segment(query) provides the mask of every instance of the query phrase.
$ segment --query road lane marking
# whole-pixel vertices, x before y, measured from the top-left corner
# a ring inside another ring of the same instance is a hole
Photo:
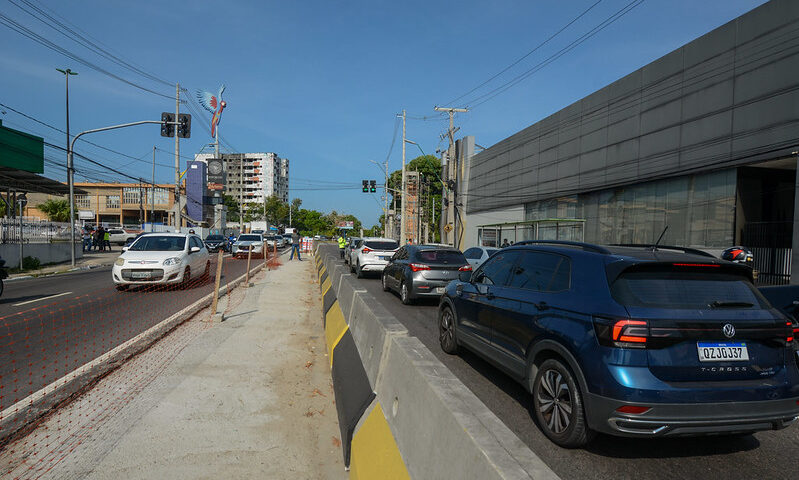
[[[66,292],[49,296],[36,299],[23,302],[12,305],[14,306],[21,306],[32,303],[36,302],[50,299],[70,294],[73,292],[69,291],[71,292]]]

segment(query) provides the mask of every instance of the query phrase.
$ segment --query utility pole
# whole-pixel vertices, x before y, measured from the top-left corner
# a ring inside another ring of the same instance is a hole
[[[401,208],[400,231],[400,245],[405,245],[407,241],[406,234],[406,214],[405,210],[406,204],[406,170],[405,172],[406,164],[406,112],[403,108],[402,115],[402,161],[401,178],[402,176],[401,185],[401,203],[400,210]]]
[[[55,69],[65,75],[66,85],[66,127],[67,149],[67,177],[69,193],[70,225],[70,239],[71,245],[70,250],[71,266],[76,266],[75,255],[75,236],[74,227],[75,223],[74,200],[74,174],[73,157],[70,153],[69,102],[68,78],[72,75],[77,75],[77,72],[73,72],[68,68],[64,70],[60,69]],[[20,227],[20,242],[22,242],[21,236],[22,234],[22,227]],[[22,258],[20,258],[20,268],[22,268]],[[21,221],[21,213],[20,215],[20,223]]]
[[[144,224],[144,207],[143,202],[144,198],[143,198],[145,194],[143,188],[143,183],[144,183],[142,178],[140,178],[139,202],[140,203],[139,214],[139,223],[143,230]]]
[[[447,112],[449,117],[449,127],[447,134],[449,142],[448,148],[446,153],[447,159],[446,169],[443,169],[444,176],[443,180],[449,184],[451,179],[455,188],[450,188],[446,185],[447,199],[445,203],[442,199],[442,204],[447,203],[446,220],[442,212],[441,230],[442,236],[442,243],[454,245],[455,209],[455,205],[457,194],[457,160],[455,157],[455,147],[454,134],[460,129],[454,127],[453,120],[454,113],[465,113],[469,110],[465,108],[451,108],[434,106],[434,111]],[[449,233],[446,230],[446,225],[450,225]]]
[[[150,218],[151,228],[151,232],[155,231],[153,225],[154,223],[154,212],[155,190],[155,162],[156,148],[157,147],[153,146],[153,156],[152,173],[151,196],[151,211]]]
[[[175,225],[178,232],[180,230],[182,224],[180,200],[180,173],[179,140],[179,136],[175,134],[175,192]],[[179,117],[180,90],[179,83],[176,83],[176,102],[175,119],[177,120]]]
[[[388,158],[387,158],[384,165],[384,173],[385,177],[384,190],[384,211],[383,234],[384,237],[389,238],[387,229],[389,213],[388,208]]]

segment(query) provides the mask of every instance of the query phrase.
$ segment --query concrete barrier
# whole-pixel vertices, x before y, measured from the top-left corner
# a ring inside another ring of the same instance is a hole
[[[351,445],[345,445],[345,464],[350,466],[350,478],[407,478],[430,479],[469,478],[492,479],[554,479],[559,478],[416,338],[370,294],[363,290],[343,266],[338,265],[338,248],[322,244],[313,246],[320,279],[320,287],[335,321],[325,319],[325,328],[346,333],[331,333],[341,339],[351,337],[353,342],[346,353],[335,350],[336,344],[329,346],[334,373],[334,387],[348,371],[337,367],[339,360],[351,366],[356,355],[366,375],[365,381],[359,371],[352,373],[358,386],[351,391],[343,388],[336,389],[336,403],[355,404],[352,394],[363,400],[364,381],[375,392],[369,407],[363,410],[352,432],[345,432],[341,411],[339,415],[343,442],[351,437]],[[353,411],[351,407],[343,419],[351,426]]]

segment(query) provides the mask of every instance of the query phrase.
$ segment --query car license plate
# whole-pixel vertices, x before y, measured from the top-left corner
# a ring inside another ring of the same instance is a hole
[[[731,342],[717,343],[697,342],[698,353],[700,362],[715,362],[738,361],[748,361],[749,359],[746,343]]]
[[[435,293],[442,294],[444,293],[445,289],[445,287],[436,287],[435,289]]]
[[[392,258],[389,256],[380,256],[379,258],[382,260],[389,260]]]
[[[136,279],[142,279],[149,278],[152,276],[151,272],[147,271],[133,271],[131,272],[130,273],[130,277]]]

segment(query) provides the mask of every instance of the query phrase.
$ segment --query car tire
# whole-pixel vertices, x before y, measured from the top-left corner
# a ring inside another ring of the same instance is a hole
[[[363,272],[359,263],[359,261],[356,265],[356,277],[360,279],[364,277]]]
[[[406,281],[403,280],[400,286],[400,296],[401,300],[404,305],[409,305],[413,304],[413,300]]]
[[[442,349],[445,353],[453,355],[458,353],[459,348],[458,347],[455,328],[455,315],[450,306],[445,306],[439,313],[439,342]]]
[[[390,287],[388,285],[387,280],[387,276],[384,272],[381,276],[382,289],[384,292],[388,292],[390,291]]]
[[[120,284],[121,285],[116,285],[115,287],[117,291],[123,291],[127,290],[129,286],[128,285]]]
[[[533,398],[531,403],[532,413],[539,427],[548,438],[556,444],[565,448],[577,448],[586,445],[593,437],[594,432],[589,429],[587,425],[581,392],[572,372],[561,360],[552,358],[544,361],[538,368],[532,387]]]

